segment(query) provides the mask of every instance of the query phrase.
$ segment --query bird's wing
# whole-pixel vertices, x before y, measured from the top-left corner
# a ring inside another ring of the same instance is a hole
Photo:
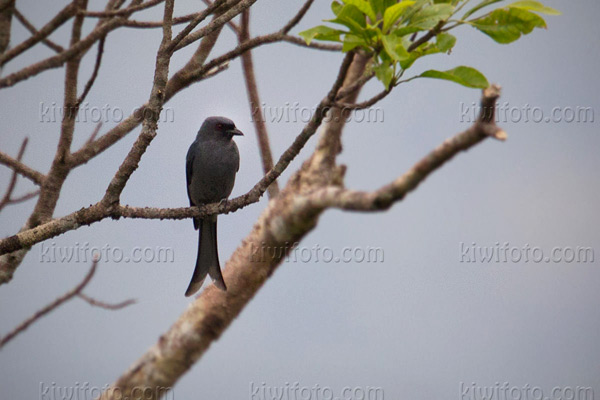
[[[190,186],[192,179],[193,169],[193,165],[196,152],[196,141],[190,147],[187,154],[186,159],[186,177],[187,183],[186,188],[187,186],[188,197],[190,202],[190,206],[194,205],[191,198],[190,193]]]

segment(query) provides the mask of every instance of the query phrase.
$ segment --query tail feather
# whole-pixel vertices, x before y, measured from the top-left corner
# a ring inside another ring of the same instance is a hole
[[[215,285],[221,289],[226,291],[226,286],[220,269],[220,265],[218,256],[217,239],[217,222],[210,219],[201,219],[198,221],[199,229],[199,235],[198,252],[195,269],[192,278],[185,295],[190,296],[197,292],[201,287],[207,274],[211,277]]]

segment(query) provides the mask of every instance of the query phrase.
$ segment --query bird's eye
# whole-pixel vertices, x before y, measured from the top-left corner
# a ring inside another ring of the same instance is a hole
[[[222,130],[223,128],[223,124],[221,123],[217,123],[216,127],[218,130]]]

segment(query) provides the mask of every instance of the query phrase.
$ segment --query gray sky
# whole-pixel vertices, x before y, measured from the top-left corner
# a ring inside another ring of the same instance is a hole
[[[174,389],[174,398],[263,399],[251,393],[251,386],[329,387],[338,398],[343,388],[381,387],[387,399],[479,399],[469,387],[539,387],[549,399],[554,388],[590,387],[600,397],[600,291],[600,217],[596,205],[600,203],[598,114],[600,107],[597,73],[599,49],[598,2],[545,0],[545,4],[562,10],[562,17],[547,17],[549,30],[538,30],[511,45],[500,45],[466,26],[454,32],[459,40],[451,56],[439,55],[418,61],[412,72],[466,65],[480,69],[491,82],[501,83],[509,117],[500,123],[510,137],[506,143],[489,140],[453,160],[387,213],[363,214],[328,211],[300,245],[307,253],[317,245],[340,257],[344,249],[382,248],[384,262],[326,262],[298,257],[283,264],[233,324]],[[35,324],[0,351],[0,387],[3,399],[39,399],[42,386],[109,385],[170,327],[191,300],[182,296],[193,271],[197,237],[190,221],[104,221],[68,233],[33,247],[9,284],[0,287],[0,335],[81,281],[90,262],[52,262],[52,248],[116,247],[128,255],[136,248],[169,248],[173,262],[102,262],[86,293],[111,303],[134,297],[139,303],[120,311],[99,310],[76,298]],[[464,110],[479,100],[480,92],[440,80],[417,80],[400,87],[378,105],[381,119],[349,123],[344,134],[342,162],[348,165],[347,187],[372,190],[395,178],[444,139],[468,127]],[[167,104],[171,118],[161,122],[159,132],[122,195],[122,203],[138,206],[179,207],[187,205],[184,166],[185,153],[204,117],[225,114],[247,135],[237,140],[242,160],[233,196],[245,193],[261,178],[261,167],[238,59],[224,73],[184,91]],[[49,169],[61,123],[51,121],[52,109],[62,104],[64,70],[53,70],[0,92],[1,150],[15,155],[24,136],[31,138],[24,161],[45,173]],[[267,107],[313,108],[329,89],[343,55],[278,44],[260,47],[254,54],[259,90]],[[100,75],[87,100],[89,108],[109,106],[127,113],[144,102],[149,94],[160,30],[121,30],[109,35]],[[98,201],[140,129],[70,175],[65,185],[55,215],[60,216]],[[219,248],[222,265],[249,231],[266,203],[261,202],[219,219]],[[277,31],[303,2],[260,0],[252,9],[252,34]],[[276,158],[303,128],[300,118],[267,123]],[[579,122],[524,120],[524,107],[568,118],[570,110],[588,106],[595,112],[595,121]],[[0,214],[0,235],[5,236],[19,230],[35,203],[31,201],[9,208]],[[31,0],[20,0],[17,7],[39,27],[66,2],[42,6]],[[330,17],[329,2],[318,0],[294,34]],[[503,247],[509,247],[509,262],[482,261],[469,247]],[[52,53],[39,45],[5,68],[4,75]],[[540,248],[547,257],[556,246],[564,260],[549,262],[524,261],[525,246]],[[596,252],[594,262],[568,262],[569,248],[590,247]],[[95,126],[90,117],[76,126],[74,149],[83,144]],[[212,54],[221,54],[236,44],[232,32],[225,30]],[[312,151],[313,139],[284,175],[284,181]],[[93,68],[94,50],[84,60],[81,87]],[[173,59],[171,72],[184,65],[192,46]],[[27,37],[23,28],[15,22],[13,44]],[[177,5],[177,15],[193,11],[198,2]],[[6,188],[11,171],[0,167],[0,188]],[[371,81],[362,97],[381,91],[380,83]],[[51,38],[66,44],[69,25]],[[27,192],[32,185],[21,179],[17,193]],[[159,19],[160,9],[142,14],[149,20]],[[522,258],[520,262],[510,261],[512,250]],[[103,2],[92,1],[91,8],[100,9]],[[116,124],[108,120],[101,132]]]

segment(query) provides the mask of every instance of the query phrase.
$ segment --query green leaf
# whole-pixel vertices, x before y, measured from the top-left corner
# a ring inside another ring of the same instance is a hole
[[[341,42],[339,35],[347,32],[335,29],[322,25],[303,31],[298,34],[305,40],[307,44],[310,44],[313,39],[322,40]]]
[[[369,0],[369,3],[371,7],[375,14],[379,14],[384,12],[385,9],[383,0]]]
[[[464,14],[462,18],[462,19],[466,19],[467,18],[474,13],[482,8],[486,7],[487,6],[498,2],[503,0],[484,0],[476,6],[471,9]]]
[[[436,36],[436,46],[440,52],[446,53],[447,52],[453,48],[456,42],[456,37],[448,33],[441,33]]]
[[[327,20],[325,21],[343,25],[349,28],[351,32],[358,33],[362,32],[366,25],[365,15],[355,6],[351,4],[345,4],[339,11],[336,18],[331,20]]]
[[[507,44],[519,39],[524,34],[529,34],[535,28],[546,28],[545,20],[536,14],[529,11],[516,8],[508,8],[506,9],[499,9],[495,10],[487,16],[471,22],[471,25],[489,36],[498,43]]]
[[[429,70],[422,73],[420,77],[440,79],[451,81],[471,88],[479,88],[483,89],[488,87],[489,84],[485,76],[474,68],[464,66],[460,66],[453,69],[446,71]]]
[[[436,26],[439,22],[439,21],[448,19],[454,11],[454,6],[447,4],[438,4],[424,8],[413,16],[410,21],[409,25],[418,27],[424,29],[430,29]]]
[[[347,52],[357,47],[366,45],[365,40],[362,38],[352,34],[346,34],[343,41],[342,51]]]
[[[402,26],[392,31],[393,34],[399,37],[401,37],[417,32],[421,31],[421,29],[417,27],[412,26],[410,27]]]
[[[545,6],[539,2],[535,1],[524,0],[522,1],[518,1],[508,5],[509,8],[516,8],[531,11],[538,12],[550,15],[559,15],[562,13],[557,10],[550,7]]]
[[[331,8],[333,13],[337,16],[341,10],[343,6],[343,5],[336,1],[333,1],[331,4]]]
[[[377,20],[377,17],[375,13],[367,0],[341,0],[346,4],[351,4],[355,6],[364,14],[370,18],[373,23]]]
[[[381,40],[385,50],[390,57],[395,61],[399,61],[404,60],[410,57],[409,53],[403,48],[401,41],[396,36],[390,35],[385,35],[387,36],[382,36]]]
[[[416,1],[403,1],[394,5],[389,7],[385,10],[383,19],[384,23],[383,27],[383,31],[387,32],[390,27],[398,20],[407,7],[413,5]]]
[[[384,85],[387,91],[389,88],[391,83],[394,76],[394,72],[392,68],[389,63],[383,63],[375,66],[374,69],[377,79],[381,81]]]

